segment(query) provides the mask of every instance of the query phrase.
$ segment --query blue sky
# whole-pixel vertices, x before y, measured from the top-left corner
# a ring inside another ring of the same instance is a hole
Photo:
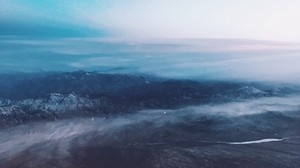
[[[102,28],[93,28],[85,25],[76,21],[74,14],[70,8],[72,4],[77,4],[85,8],[84,4],[88,6],[89,3],[80,3],[80,1],[65,1],[60,1],[56,0],[50,1],[26,0],[2,0],[0,3],[0,21],[0,35],[4,36],[8,35],[13,36],[22,36],[38,38],[50,37],[76,37],[99,36],[103,36],[104,34]]]
[[[226,0],[150,0],[84,0],[0,0],[0,72],[20,71],[24,72],[41,71],[63,71],[86,70],[116,73],[135,73],[152,74],[158,76],[177,78],[263,80],[269,81],[282,80],[296,80],[299,71],[300,57],[300,9],[300,0]]]

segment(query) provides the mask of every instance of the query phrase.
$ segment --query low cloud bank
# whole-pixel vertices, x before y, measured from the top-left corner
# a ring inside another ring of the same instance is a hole
[[[90,38],[66,39],[20,39],[8,38],[0,41],[1,57],[0,72],[14,72],[57,71],[73,71],[80,70],[95,71],[107,73],[112,73],[149,74],[169,78],[179,78],[205,80],[236,80],[270,82],[300,83],[298,76],[300,59],[300,48],[299,44],[249,40],[211,39],[198,39],[150,40],[94,39]]]

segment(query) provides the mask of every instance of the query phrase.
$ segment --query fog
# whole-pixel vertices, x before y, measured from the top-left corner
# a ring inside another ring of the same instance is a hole
[[[218,136],[211,138],[209,132],[219,130],[224,134],[232,128],[247,129],[242,131],[250,132],[251,130],[247,130],[249,126],[261,127],[262,135],[257,137],[264,138],[287,138],[285,134],[280,134],[280,129],[276,130],[279,131],[271,137],[263,131],[265,126],[269,132],[271,132],[266,124],[274,124],[274,129],[280,128],[282,125],[275,125],[280,124],[281,116],[284,120],[286,117],[296,119],[300,118],[299,107],[298,103],[300,100],[300,96],[291,96],[289,97],[275,97],[221,104],[203,105],[170,110],[165,110],[161,109],[155,110],[145,110],[132,114],[106,118],[86,118],[72,119],[50,122],[41,122],[31,123],[0,130],[0,158],[4,159],[27,150],[33,150],[41,157],[53,157],[52,155],[59,157],[67,157],[70,151],[75,147],[94,145],[100,146],[121,145],[153,145],[161,143],[165,143],[159,130],[167,130],[173,132],[170,136],[171,139],[180,137],[184,138],[188,141],[194,140],[206,142],[209,141],[213,143],[226,142],[226,138]],[[265,118],[260,122],[251,119],[252,116],[268,113],[270,112],[279,114],[279,120],[270,120]],[[194,124],[202,125],[204,128],[197,126],[199,132],[197,134],[179,129],[176,125],[184,126]],[[256,137],[251,135],[243,139],[236,137],[232,137],[228,139],[234,143],[238,143],[242,140],[249,141],[256,141]],[[44,152],[40,149],[46,149],[53,152]],[[228,135],[221,135],[226,137]]]

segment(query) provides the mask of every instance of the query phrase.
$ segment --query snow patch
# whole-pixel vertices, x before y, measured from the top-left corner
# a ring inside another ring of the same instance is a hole
[[[226,144],[236,145],[240,145],[255,144],[263,143],[274,142],[279,142],[284,140],[284,138],[280,139],[264,139],[252,141],[237,142],[227,142]]]

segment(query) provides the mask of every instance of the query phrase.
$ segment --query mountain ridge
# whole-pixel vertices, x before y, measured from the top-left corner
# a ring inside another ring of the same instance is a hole
[[[77,117],[104,116],[132,113],[140,110],[149,109],[170,109],[193,105],[212,103],[223,103],[233,101],[239,101],[247,99],[255,99],[280,95],[287,95],[297,90],[293,88],[288,89],[275,88],[272,86],[262,87],[257,84],[242,83],[216,82],[184,80],[149,78],[138,75],[116,74],[102,74],[94,72],[77,71],[72,72],[41,74],[26,74],[28,75],[18,74],[10,75],[6,74],[4,78],[0,78],[0,115],[1,125],[5,125],[8,123],[20,123],[39,120],[53,120]]]

